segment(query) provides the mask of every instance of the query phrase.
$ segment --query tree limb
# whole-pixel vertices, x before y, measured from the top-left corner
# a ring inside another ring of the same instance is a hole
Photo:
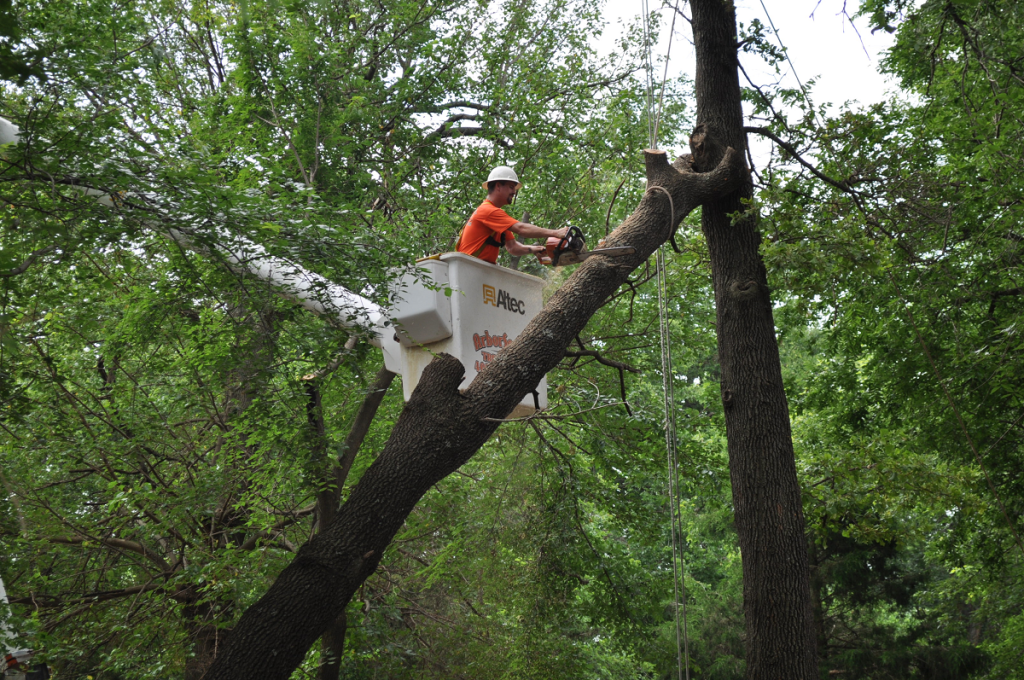
[[[118,538],[94,538],[79,536],[69,537],[50,537],[46,539],[50,543],[70,545],[80,545],[87,542],[93,541],[106,546],[136,553],[145,557],[156,564],[165,572],[169,573],[174,571],[177,567],[177,563],[173,566],[169,564],[161,556],[140,543]]]
[[[449,130],[477,129],[478,130],[483,128],[448,128],[452,123],[464,120],[476,120],[480,117],[476,114],[453,114],[446,119],[439,127],[426,136],[445,136],[444,133]]]
[[[756,134],[769,138],[790,154],[798,163],[806,168],[815,176],[825,182],[846,193],[853,195],[858,195],[858,192],[844,180],[837,180],[828,176],[821,172],[813,165],[804,159],[793,145],[783,140],[766,128],[760,127],[743,127],[744,132]]]
[[[598,351],[584,349],[579,351],[566,349],[563,356],[572,357],[593,357],[597,362],[607,366],[637,374],[641,373],[642,371],[628,364],[605,358]]]
[[[41,257],[57,249],[57,245],[51,245],[33,251],[23,263],[17,267],[6,272],[0,272],[0,278],[7,278],[19,275],[23,273],[37,260]]]
[[[425,113],[437,113],[454,108],[471,108],[484,111],[489,111],[492,107],[486,104],[482,104],[466,100],[456,100],[449,102],[443,103],[424,112]]]
[[[152,580],[146,584],[134,586],[119,590],[94,592],[74,599],[64,600],[59,598],[36,595],[25,597],[12,597],[8,600],[11,604],[31,605],[40,608],[54,608],[86,603],[96,603],[130,596],[165,588],[166,583],[157,583]],[[167,573],[158,575],[154,578],[168,577],[173,574]]]
[[[750,179],[741,153],[729,148],[720,162],[706,173],[681,173],[669,165],[664,151],[649,150],[644,153],[648,186],[662,186],[673,196],[674,211],[663,198],[645,194],[635,212],[607,238],[609,247],[632,246],[635,254],[614,258],[594,256],[580,265],[515,341],[500,351],[495,358],[464,390],[459,390],[465,370],[458,358],[442,353],[425,367],[420,381],[398,419],[382,452],[361,478],[332,524],[302,547],[294,560],[278,577],[267,593],[244,613],[225,648],[208,671],[207,680],[262,678],[285,680],[301,662],[309,648],[341,613],[359,586],[377,569],[382,555],[424,493],[471,458],[500,425],[488,419],[505,417],[563,357],[567,346],[611,294],[668,239],[676,224],[701,204],[731,194]],[[276,655],[266,655],[267,644],[274,644]]]
[[[340,494],[356,456],[367,433],[375,415],[395,375],[385,367],[381,367],[377,374],[374,382],[367,394],[357,413],[352,426],[342,445],[342,455],[334,469],[335,479],[335,496],[336,500],[340,498]]]

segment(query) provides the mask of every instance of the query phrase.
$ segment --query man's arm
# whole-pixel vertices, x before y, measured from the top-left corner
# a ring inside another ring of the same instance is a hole
[[[505,241],[504,245],[508,253],[512,256],[520,256],[530,254],[540,254],[545,252],[545,247],[541,246],[534,246],[522,244],[513,238],[512,238]]]
[[[546,229],[532,224],[521,222],[517,222],[509,229],[514,233],[525,238],[541,238],[556,237],[561,238],[565,236],[569,227],[564,227],[560,229]],[[510,254],[513,251],[509,250]]]

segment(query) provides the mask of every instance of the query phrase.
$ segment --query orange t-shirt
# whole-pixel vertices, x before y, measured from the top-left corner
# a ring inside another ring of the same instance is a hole
[[[518,222],[502,210],[493,205],[489,200],[485,200],[476,210],[467,222],[459,238],[456,248],[458,252],[469,254],[491,263],[495,264],[501,247],[487,243],[488,238],[503,244],[510,240],[514,240],[514,235],[505,233]]]

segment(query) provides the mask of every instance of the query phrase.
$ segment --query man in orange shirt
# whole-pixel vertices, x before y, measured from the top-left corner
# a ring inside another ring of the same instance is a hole
[[[496,263],[500,248],[504,246],[511,256],[545,253],[545,247],[520,244],[515,238],[515,234],[528,238],[564,237],[569,228],[548,229],[517,221],[500,208],[510,204],[516,193],[522,186],[512,168],[505,166],[498,166],[492,171],[483,186],[488,192],[487,197],[466,223],[456,245],[456,250],[479,258],[490,263]]]

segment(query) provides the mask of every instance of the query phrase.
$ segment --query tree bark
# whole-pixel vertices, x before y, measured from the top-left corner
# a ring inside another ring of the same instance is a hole
[[[670,235],[681,220],[699,204],[736,190],[747,177],[741,153],[729,149],[711,173],[673,170],[662,151],[645,151],[646,171],[649,188],[637,210],[607,238],[607,246],[633,246],[636,254],[619,258],[593,257],[581,265],[514,342],[501,351],[463,393],[458,388],[465,370],[457,359],[442,353],[428,365],[379,457],[364,474],[330,526],[304,546],[263,597],[243,614],[226,649],[219,655],[205,678],[211,680],[262,678],[286,680],[318,637],[336,620],[359,585],[374,572],[386,548],[422,495],[472,457],[515,406],[563,356],[565,349],[602,304]]]
[[[747,679],[817,678],[817,664],[805,529],[800,490],[797,478],[787,402],[784,390],[765,266],[759,254],[760,236],[749,176],[737,191],[702,206],[702,227],[710,251],[716,306],[718,344],[735,518],[743,565]],[[730,0],[692,0],[692,26],[696,56],[697,125],[691,141],[693,167],[698,171],[716,166],[726,149],[746,149],[738,74],[735,8]]]
[[[347,628],[347,619],[346,612],[342,611],[335,621],[324,631],[321,637],[321,663],[318,674],[318,680],[338,680],[340,676],[341,660],[343,655]]]

